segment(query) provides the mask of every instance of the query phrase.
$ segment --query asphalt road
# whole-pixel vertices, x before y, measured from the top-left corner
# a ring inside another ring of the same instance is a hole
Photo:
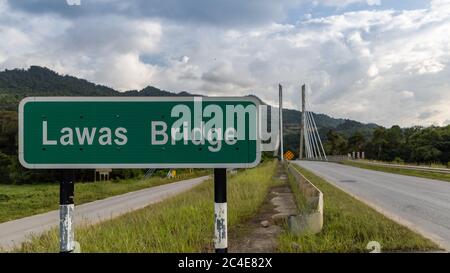
[[[153,187],[108,198],[76,206],[74,219],[75,225],[95,224],[147,206],[156,203],[190,189],[208,179],[208,175],[207,176],[191,179]],[[28,236],[32,234],[39,234],[59,225],[59,211],[55,210],[50,212],[7,222],[0,224],[0,247],[7,251],[27,240]]]
[[[360,200],[363,201],[389,217],[403,224],[440,244],[444,248],[450,252],[450,183],[448,182],[382,172],[358,168],[334,163],[306,161],[295,161],[295,163],[311,171]],[[323,200],[326,202],[326,195]]]

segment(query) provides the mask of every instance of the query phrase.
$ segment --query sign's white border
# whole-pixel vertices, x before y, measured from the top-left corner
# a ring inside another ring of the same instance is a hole
[[[256,166],[260,163],[261,157],[260,143],[256,143],[256,161],[249,163],[194,163],[172,164],[123,164],[119,163],[97,164],[30,164],[26,162],[24,158],[23,136],[23,113],[25,104],[29,102],[102,102],[106,101],[119,102],[159,102],[157,101],[165,102],[172,101],[189,102],[200,96],[185,97],[187,96],[173,97],[27,97],[20,101],[19,108],[19,161],[25,168],[32,169],[86,169],[109,168],[251,168]],[[201,97],[203,101],[245,101],[254,103],[256,107],[256,121],[259,121],[259,107],[260,103],[256,98],[250,97]],[[259,136],[259,122],[257,122],[257,133]]]

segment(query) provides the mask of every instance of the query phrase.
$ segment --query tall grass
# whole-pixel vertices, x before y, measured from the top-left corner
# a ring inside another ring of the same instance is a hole
[[[47,184],[15,185],[4,185],[0,184],[0,223],[57,209],[59,205],[59,183]],[[80,204],[105,198],[150,187],[208,174],[206,170],[198,170],[175,178],[167,179],[169,178],[153,177],[145,180],[139,179],[134,179],[85,183],[75,183],[75,204]]]
[[[279,238],[279,250],[282,252],[369,252],[366,248],[367,244],[371,241],[378,241],[381,245],[383,251],[419,251],[434,250],[439,249],[437,245],[429,240],[403,226],[387,218],[373,209],[359,201],[310,172],[302,168],[295,166],[314,184],[324,193],[324,224],[323,229],[318,235],[308,234],[298,236],[292,235],[288,231],[284,231]]]
[[[299,211],[303,213],[306,212],[306,213],[310,211],[310,209],[307,204],[307,200],[306,198],[300,191],[298,183],[293,175],[288,171],[287,172],[288,180],[288,184],[292,191],[296,205]]]
[[[89,226],[76,229],[76,240],[81,243],[82,252],[204,252],[212,250],[213,240],[214,197],[212,179],[189,191],[154,205],[145,208],[93,226]],[[274,181],[272,177],[276,166],[275,162],[266,162],[256,168],[243,171],[228,178],[227,186],[228,202],[228,225],[232,228],[239,222],[244,221],[256,213],[263,202],[270,187]],[[15,251],[26,252],[58,252],[58,233],[55,229],[43,235],[35,238]]]

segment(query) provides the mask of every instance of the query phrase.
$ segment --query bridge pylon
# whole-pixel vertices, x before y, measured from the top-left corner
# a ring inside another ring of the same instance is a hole
[[[314,116],[314,113],[306,109],[309,105],[306,100],[306,84],[303,84],[301,92],[302,96],[302,107],[300,123],[300,140],[299,155],[299,159],[316,160],[323,160],[328,161],[323,146],[317,127]]]

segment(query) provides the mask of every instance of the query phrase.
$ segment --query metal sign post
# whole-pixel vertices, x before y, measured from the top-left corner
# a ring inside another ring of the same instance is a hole
[[[227,187],[226,183],[227,179],[226,174],[226,169],[222,168],[215,168],[214,171],[214,202],[215,215],[214,219],[215,235],[215,253],[227,253],[228,246],[227,237]]]
[[[299,154],[299,158],[300,160],[303,159],[303,144],[305,132],[305,102],[306,96],[305,98],[306,90],[306,86],[307,85],[303,84],[301,94],[302,92],[302,109],[301,116],[300,135],[300,141]]]
[[[70,253],[74,250],[75,246],[74,237],[74,223],[73,219],[74,213],[74,193],[73,170],[64,170],[64,177],[60,184],[60,253]]]
[[[284,162],[283,154],[284,156],[283,137],[283,105],[282,90],[282,86],[283,85],[279,84],[279,125],[280,143],[280,161]]]

